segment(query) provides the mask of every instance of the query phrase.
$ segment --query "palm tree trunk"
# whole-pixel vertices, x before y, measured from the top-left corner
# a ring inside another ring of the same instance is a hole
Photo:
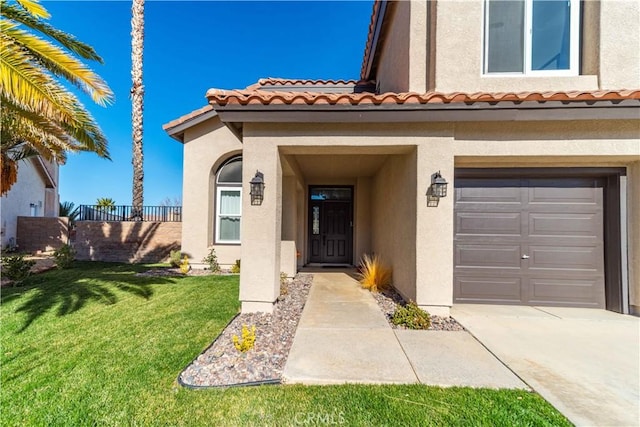
[[[133,218],[142,221],[143,203],[143,102],[144,97],[143,74],[143,51],[144,29],[144,0],[133,0],[132,5],[132,18],[131,22],[132,28],[131,34],[132,38],[132,87],[131,91],[132,101],[132,137],[133,153],[132,157],[133,171],[132,204],[133,206]]]

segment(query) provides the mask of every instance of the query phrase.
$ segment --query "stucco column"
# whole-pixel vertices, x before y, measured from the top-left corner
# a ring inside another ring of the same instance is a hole
[[[295,176],[284,176],[282,180],[283,206],[282,240],[295,240],[296,236],[296,209],[297,203],[296,180]]]
[[[295,176],[282,176],[282,232],[281,255],[281,266],[280,271],[285,273],[289,277],[294,277],[297,271],[296,242],[297,218],[297,193],[296,189],[297,183]]]
[[[640,216],[640,162],[633,162],[627,169],[627,221],[628,269],[629,297],[630,313],[639,316],[640,314],[640,225],[638,219]]]
[[[245,136],[243,154],[243,179],[241,241],[241,256],[242,264],[240,280],[240,298],[242,305],[242,312],[272,312],[274,302],[279,294],[280,282],[279,276],[280,272],[282,221],[282,172],[279,154],[276,144],[256,140],[255,138]],[[264,174],[264,199],[261,205],[251,205],[250,187],[249,183],[255,174],[257,169]]]
[[[417,149],[417,173],[416,240],[416,303],[430,313],[436,315],[448,315],[453,299],[453,217],[454,195],[453,187],[454,175],[454,161],[451,138],[430,138],[427,143],[420,144]],[[431,175],[439,170],[448,183],[448,195],[438,200],[438,206],[429,206],[426,194],[431,182]]]

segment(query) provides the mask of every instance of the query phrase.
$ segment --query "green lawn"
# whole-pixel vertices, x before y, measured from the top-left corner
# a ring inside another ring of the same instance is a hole
[[[217,336],[238,309],[238,277],[142,278],[133,275],[144,266],[96,263],[76,263],[75,269],[52,271],[29,278],[24,287],[2,289],[1,322],[1,425],[377,425],[570,425],[561,415],[536,394],[519,391],[499,391],[462,388],[444,389],[417,385],[397,386],[333,386],[329,387],[269,386],[230,389],[188,390],[177,385],[176,378],[180,371]]]

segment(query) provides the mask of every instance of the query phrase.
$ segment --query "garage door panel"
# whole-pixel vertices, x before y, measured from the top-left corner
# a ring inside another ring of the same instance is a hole
[[[484,269],[497,268],[511,268],[520,270],[520,255],[521,249],[520,245],[457,245],[456,250],[456,265],[458,269],[471,268],[480,268]]]
[[[602,229],[599,224],[602,224],[602,217],[598,213],[586,214],[564,213],[530,213],[528,217],[529,228],[528,233],[530,238],[552,236],[592,237],[597,238],[602,235]]]
[[[589,278],[555,279],[536,279],[534,278],[529,280],[529,286],[530,292],[529,299],[529,303],[533,305],[545,305],[549,304],[556,305],[561,302],[565,305],[588,307],[604,307],[603,281],[595,280]]]
[[[598,272],[602,255],[602,248],[597,246],[586,247],[544,246],[531,246],[529,249],[530,257],[528,260],[528,270],[532,271],[541,270],[550,270],[581,271]]]
[[[455,186],[456,200],[454,212],[454,263],[454,301],[461,302],[543,305],[560,305],[582,307],[604,307],[604,274],[603,191],[602,180],[589,178],[555,178],[473,179],[456,179]]]
[[[475,179],[473,180],[460,180],[463,184],[456,193],[456,203],[473,204],[477,203],[484,204],[498,205],[502,204],[511,205],[517,205],[521,203],[522,197],[520,186],[520,179],[506,180],[501,180],[500,186],[494,187],[492,192],[488,193],[485,190],[487,185],[491,184],[493,180],[481,179]]]
[[[457,300],[460,302],[473,302],[496,303],[506,304],[511,303],[520,303],[522,298],[521,291],[521,279],[518,277],[510,277],[502,276],[496,279],[490,278],[469,277],[459,276],[454,283],[455,291],[458,296]]]
[[[594,191],[596,184],[596,180],[572,179],[565,179],[561,180],[555,179],[537,179],[528,181],[530,186],[528,189],[529,195],[528,199],[530,204],[561,204],[565,205],[572,204],[585,204],[593,206],[599,204],[598,196],[598,192]]]
[[[521,236],[521,218],[522,216],[520,212],[512,213],[478,212],[461,212],[456,214],[456,228],[459,235],[502,235]]]

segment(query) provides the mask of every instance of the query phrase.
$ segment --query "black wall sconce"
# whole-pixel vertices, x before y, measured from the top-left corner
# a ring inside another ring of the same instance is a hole
[[[251,199],[251,205],[261,205],[263,201],[264,195],[264,176],[262,172],[256,171],[254,178],[250,182],[251,189],[250,193]]]
[[[447,196],[447,189],[448,183],[441,175],[439,170],[431,176],[431,184],[427,191],[427,207],[437,207],[439,203],[439,199]]]
[[[438,172],[432,175],[431,191],[431,195],[439,198],[446,197],[448,183],[441,175],[439,170]]]

